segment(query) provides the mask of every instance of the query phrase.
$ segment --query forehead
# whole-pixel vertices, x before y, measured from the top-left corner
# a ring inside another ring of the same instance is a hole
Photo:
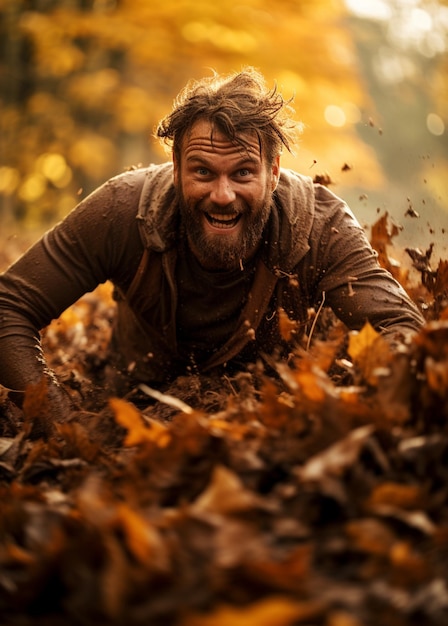
[[[189,131],[185,135],[182,142],[181,151],[187,157],[197,152],[205,152],[211,154],[229,155],[234,154],[249,156],[255,159],[261,160],[262,156],[258,135],[254,132],[246,132],[239,135],[239,139],[242,141],[243,145],[230,139],[208,120],[203,119],[195,122]]]

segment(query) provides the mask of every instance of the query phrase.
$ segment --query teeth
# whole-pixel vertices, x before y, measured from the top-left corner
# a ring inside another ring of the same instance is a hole
[[[210,224],[216,227],[225,228],[230,228],[234,226],[238,222],[240,215],[236,214],[231,217],[226,217],[221,214],[205,214]]]

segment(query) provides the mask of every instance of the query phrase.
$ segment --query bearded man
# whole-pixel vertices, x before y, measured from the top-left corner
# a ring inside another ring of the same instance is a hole
[[[296,125],[290,117],[290,107],[276,90],[267,89],[263,76],[252,67],[228,76],[214,76],[187,85],[176,100],[173,111],[158,125],[156,136],[172,147],[172,162],[124,172],[95,190],[0,277],[0,384],[17,392],[47,376],[52,387],[58,384],[44,360],[38,332],[84,294],[107,280],[112,281],[117,305],[111,348],[116,368],[134,385],[143,382],[161,386],[187,371],[201,372],[234,371],[269,354],[288,355],[307,327],[309,309],[325,302],[350,329],[359,329],[368,321],[387,337],[402,337],[419,329],[424,319],[402,287],[379,264],[363,230],[343,200],[309,178],[279,166],[282,148],[290,149]],[[280,336],[279,310],[297,323],[297,331],[289,344]]]

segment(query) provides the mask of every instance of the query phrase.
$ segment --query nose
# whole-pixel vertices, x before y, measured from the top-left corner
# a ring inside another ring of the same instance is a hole
[[[210,195],[210,200],[217,205],[226,206],[235,201],[236,195],[233,189],[232,184],[228,177],[224,176],[221,176],[216,178],[213,182],[212,189]]]

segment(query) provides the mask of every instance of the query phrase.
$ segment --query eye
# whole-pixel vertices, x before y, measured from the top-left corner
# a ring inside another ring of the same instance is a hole
[[[250,176],[251,172],[248,168],[243,168],[239,170],[238,169],[237,175],[240,177],[246,177]]]
[[[198,167],[196,171],[200,176],[208,176],[210,173],[210,169],[209,171],[206,167],[200,166],[202,167]]]

